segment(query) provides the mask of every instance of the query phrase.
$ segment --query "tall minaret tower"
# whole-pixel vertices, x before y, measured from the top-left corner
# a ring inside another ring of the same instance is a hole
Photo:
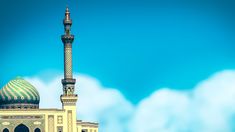
[[[77,80],[73,79],[72,66],[72,44],[74,39],[74,35],[71,34],[71,29],[72,21],[70,17],[70,13],[68,7],[66,8],[65,17],[63,21],[65,34],[61,36],[64,46],[64,79],[62,79],[63,89],[63,95],[66,96],[74,96],[74,86],[76,81]]]
[[[72,69],[72,44],[74,39],[74,35],[71,34],[71,29],[72,21],[70,17],[70,12],[68,7],[67,6],[65,13],[65,17],[63,21],[64,27],[64,35],[61,36],[62,41],[64,45],[64,79],[62,79],[63,91],[63,93],[60,98],[61,100],[63,109],[67,112],[67,128],[63,128],[66,129],[67,129],[68,132],[75,132],[76,130],[76,109],[77,95],[74,93],[75,85],[76,80],[73,78]]]

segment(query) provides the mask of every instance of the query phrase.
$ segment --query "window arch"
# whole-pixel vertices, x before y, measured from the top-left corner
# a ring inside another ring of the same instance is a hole
[[[18,125],[15,129],[14,132],[29,132],[29,128],[23,124]]]
[[[8,132],[10,131],[6,128],[2,130],[4,131],[2,132]]]
[[[42,131],[38,128],[37,128],[33,131],[36,132],[40,132]]]

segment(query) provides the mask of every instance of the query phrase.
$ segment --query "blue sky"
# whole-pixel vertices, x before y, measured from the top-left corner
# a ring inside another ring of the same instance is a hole
[[[219,71],[226,69],[235,69],[235,7],[235,2],[228,0],[206,1],[194,0],[190,1],[184,0],[165,1],[159,0],[72,0],[68,1],[64,0],[59,1],[51,0],[37,0],[33,1],[27,0],[1,0],[0,6],[1,24],[1,50],[0,87],[16,76],[33,76],[37,75],[44,76],[50,74],[57,74],[63,72],[63,46],[59,36],[63,33],[62,20],[64,16],[64,11],[67,2],[72,14],[73,24],[72,31],[76,38],[73,46],[74,70],[77,73],[86,74],[98,79],[104,86],[118,88],[124,95],[128,99],[133,103],[137,103],[145,97],[150,95],[154,91],[164,87],[168,87],[178,90],[189,90],[202,80]]]

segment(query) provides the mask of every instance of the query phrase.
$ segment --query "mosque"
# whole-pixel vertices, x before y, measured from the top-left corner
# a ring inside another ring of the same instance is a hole
[[[40,109],[39,107],[40,97],[39,93],[35,87],[28,82],[22,78],[16,78],[12,80],[3,87],[0,91],[0,131],[3,132],[98,132],[98,123],[88,122],[84,122],[81,120],[77,120],[76,115],[76,103],[78,98],[77,94],[74,93],[75,89],[75,84],[76,80],[73,78],[72,67],[72,43],[74,39],[74,35],[71,34],[71,29],[72,21],[70,17],[70,12],[67,6],[65,13],[65,17],[63,21],[65,33],[61,36],[64,46],[64,77],[62,80],[63,92],[60,98],[62,105],[62,109]]]

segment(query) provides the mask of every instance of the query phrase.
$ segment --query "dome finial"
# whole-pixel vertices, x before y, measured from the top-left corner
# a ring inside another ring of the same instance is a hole
[[[16,76],[16,79],[22,79],[22,77],[20,76]]]

